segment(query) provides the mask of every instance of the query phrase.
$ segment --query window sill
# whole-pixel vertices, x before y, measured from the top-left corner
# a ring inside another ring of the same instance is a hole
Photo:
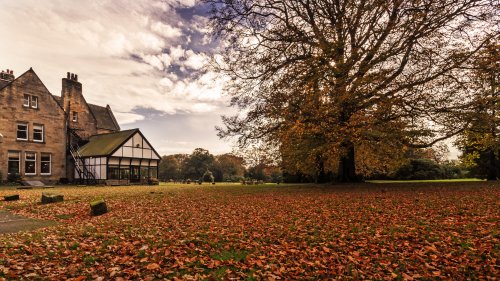
[[[53,174],[49,173],[42,173],[39,175],[44,176],[50,176]]]
[[[26,173],[23,175],[28,176],[36,176],[36,173]]]
[[[22,142],[31,143],[42,144],[46,144],[46,142],[44,141],[33,141],[21,139],[16,139],[17,142]]]

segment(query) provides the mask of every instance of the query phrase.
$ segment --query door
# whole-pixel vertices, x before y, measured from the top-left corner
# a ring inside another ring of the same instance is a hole
[[[130,178],[130,182],[140,182],[140,177],[139,166],[131,166],[130,171],[131,171]]]

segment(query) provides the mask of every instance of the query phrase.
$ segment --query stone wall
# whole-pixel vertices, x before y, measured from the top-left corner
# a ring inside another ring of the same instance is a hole
[[[63,110],[56,101],[32,69],[30,69],[10,84],[0,90],[0,132],[3,136],[3,141],[0,145],[0,168],[4,181],[7,177],[7,170],[8,164],[7,151],[20,151],[20,175],[26,180],[40,180],[46,182],[54,182],[66,177],[66,128],[65,115]],[[36,171],[35,175],[25,175],[25,152],[36,152]],[[51,175],[41,175],[40,171],[41,165],[40,159],[42,153],[50,153],[52,158],[51,163]],[[17,140],[17,124],[21,122],[28,123],[28,141]],[[33,142],[33,124],[43,125],[44,131],[44,142]],[[25,107],[23,104],[25,94],[37,97],[38,101],[37,108]]]

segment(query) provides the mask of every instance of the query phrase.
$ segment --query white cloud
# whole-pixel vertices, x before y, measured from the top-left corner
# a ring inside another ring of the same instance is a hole
[[[162,78],[160,81],[160,85],[166,87],[166,88],[170,88],[174,85],[172,81],[168,78]]]
[[[114,114],[117,119],[120,120],[120,124],[128,124],[136,122],[142,120],[144,120],[145,117],[142,115],[133,113],[123,112],[114,111]]]
[[[214,105],[206,103],[197,103],[193,105],[192,109],[194,112],[203,113],[212,111],[215,108]]]
[[[208,59],[206,55],[194,53],[191,49],[185,52],[186,58],[186,62],[185,60],[184,65],[192,69],[197,70],[201,69],[205,64]]]
[[[0,1],[0,33],[5,40],[0,40],[0,68],[10,68],[16,70],[16,76],[32,67],[51,92],[58,95],[61,89],[61,79],[67,71],[77,73],[83,85],[83,92],[88,102],[101,105],[110,104],[120,124],[132,124],[145,121],[144,116],[135,110],[139,108],[150,108],[167,114],[192,113],[192,118],[197,118],[202,113],[212,116],[211,120],[219,120],[218,109],[226,103],[221,94],[221,81],[212,72],[206,72],[203,68],[207,55],[190,49],[187,34],[193,30],[203,30],[206,22],[203,17],[193,17],[193,22],[184,21],[180,15],[176,13],[176,7],[193,7],[197,2],[193,0],[151,0],[147,1],[125,0],[75,1],[55,0],[38,1],[34,0],[18,0],[14,1]]]
[[[193,7],[196,3],[198,1],[194,0],[178,0],[177,2],[181,5],[187,7]]]
[[[179,62],[180,59],[184,57],[184,54],[185,52],[181,45],[176,45],[178,46],[172,47],[170,49],[170,56],[173,61],[178,62]]]
[[[141,57],[145,62],[155,67],[159,70],[163,70],[165,67],[160,54],[160,56],[156,55],[145,55]]]
[[[178,28],[165,24],[161,22],[157,22],[153,24],[152,23],[151,27],[153,31],[162,36],[168,38],[176,38],[181,36],[182,34],[181,30]]]

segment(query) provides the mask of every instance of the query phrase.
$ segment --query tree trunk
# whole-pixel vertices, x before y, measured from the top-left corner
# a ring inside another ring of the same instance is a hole
[[[326,183],[330,180],[327,174],[328,173],[325,173],[324,165],[324,161],[321,156],[317,156],[316,159],[317,165],[317,169],[315,179],[315,183]]]
[[[489,154],[489,158],[487,170],[487,179],[488,181],[492,181],[497,180],[497,162],[495,153],[494,149],[491,149],[488,154]]]
[[[354,145],[351,141],[347,141],[342,145],[346,152],[340,159],[339,163],[337,179],[340,182],[359,182],[360,178],[356,175],[355,166],[355,150]]]

